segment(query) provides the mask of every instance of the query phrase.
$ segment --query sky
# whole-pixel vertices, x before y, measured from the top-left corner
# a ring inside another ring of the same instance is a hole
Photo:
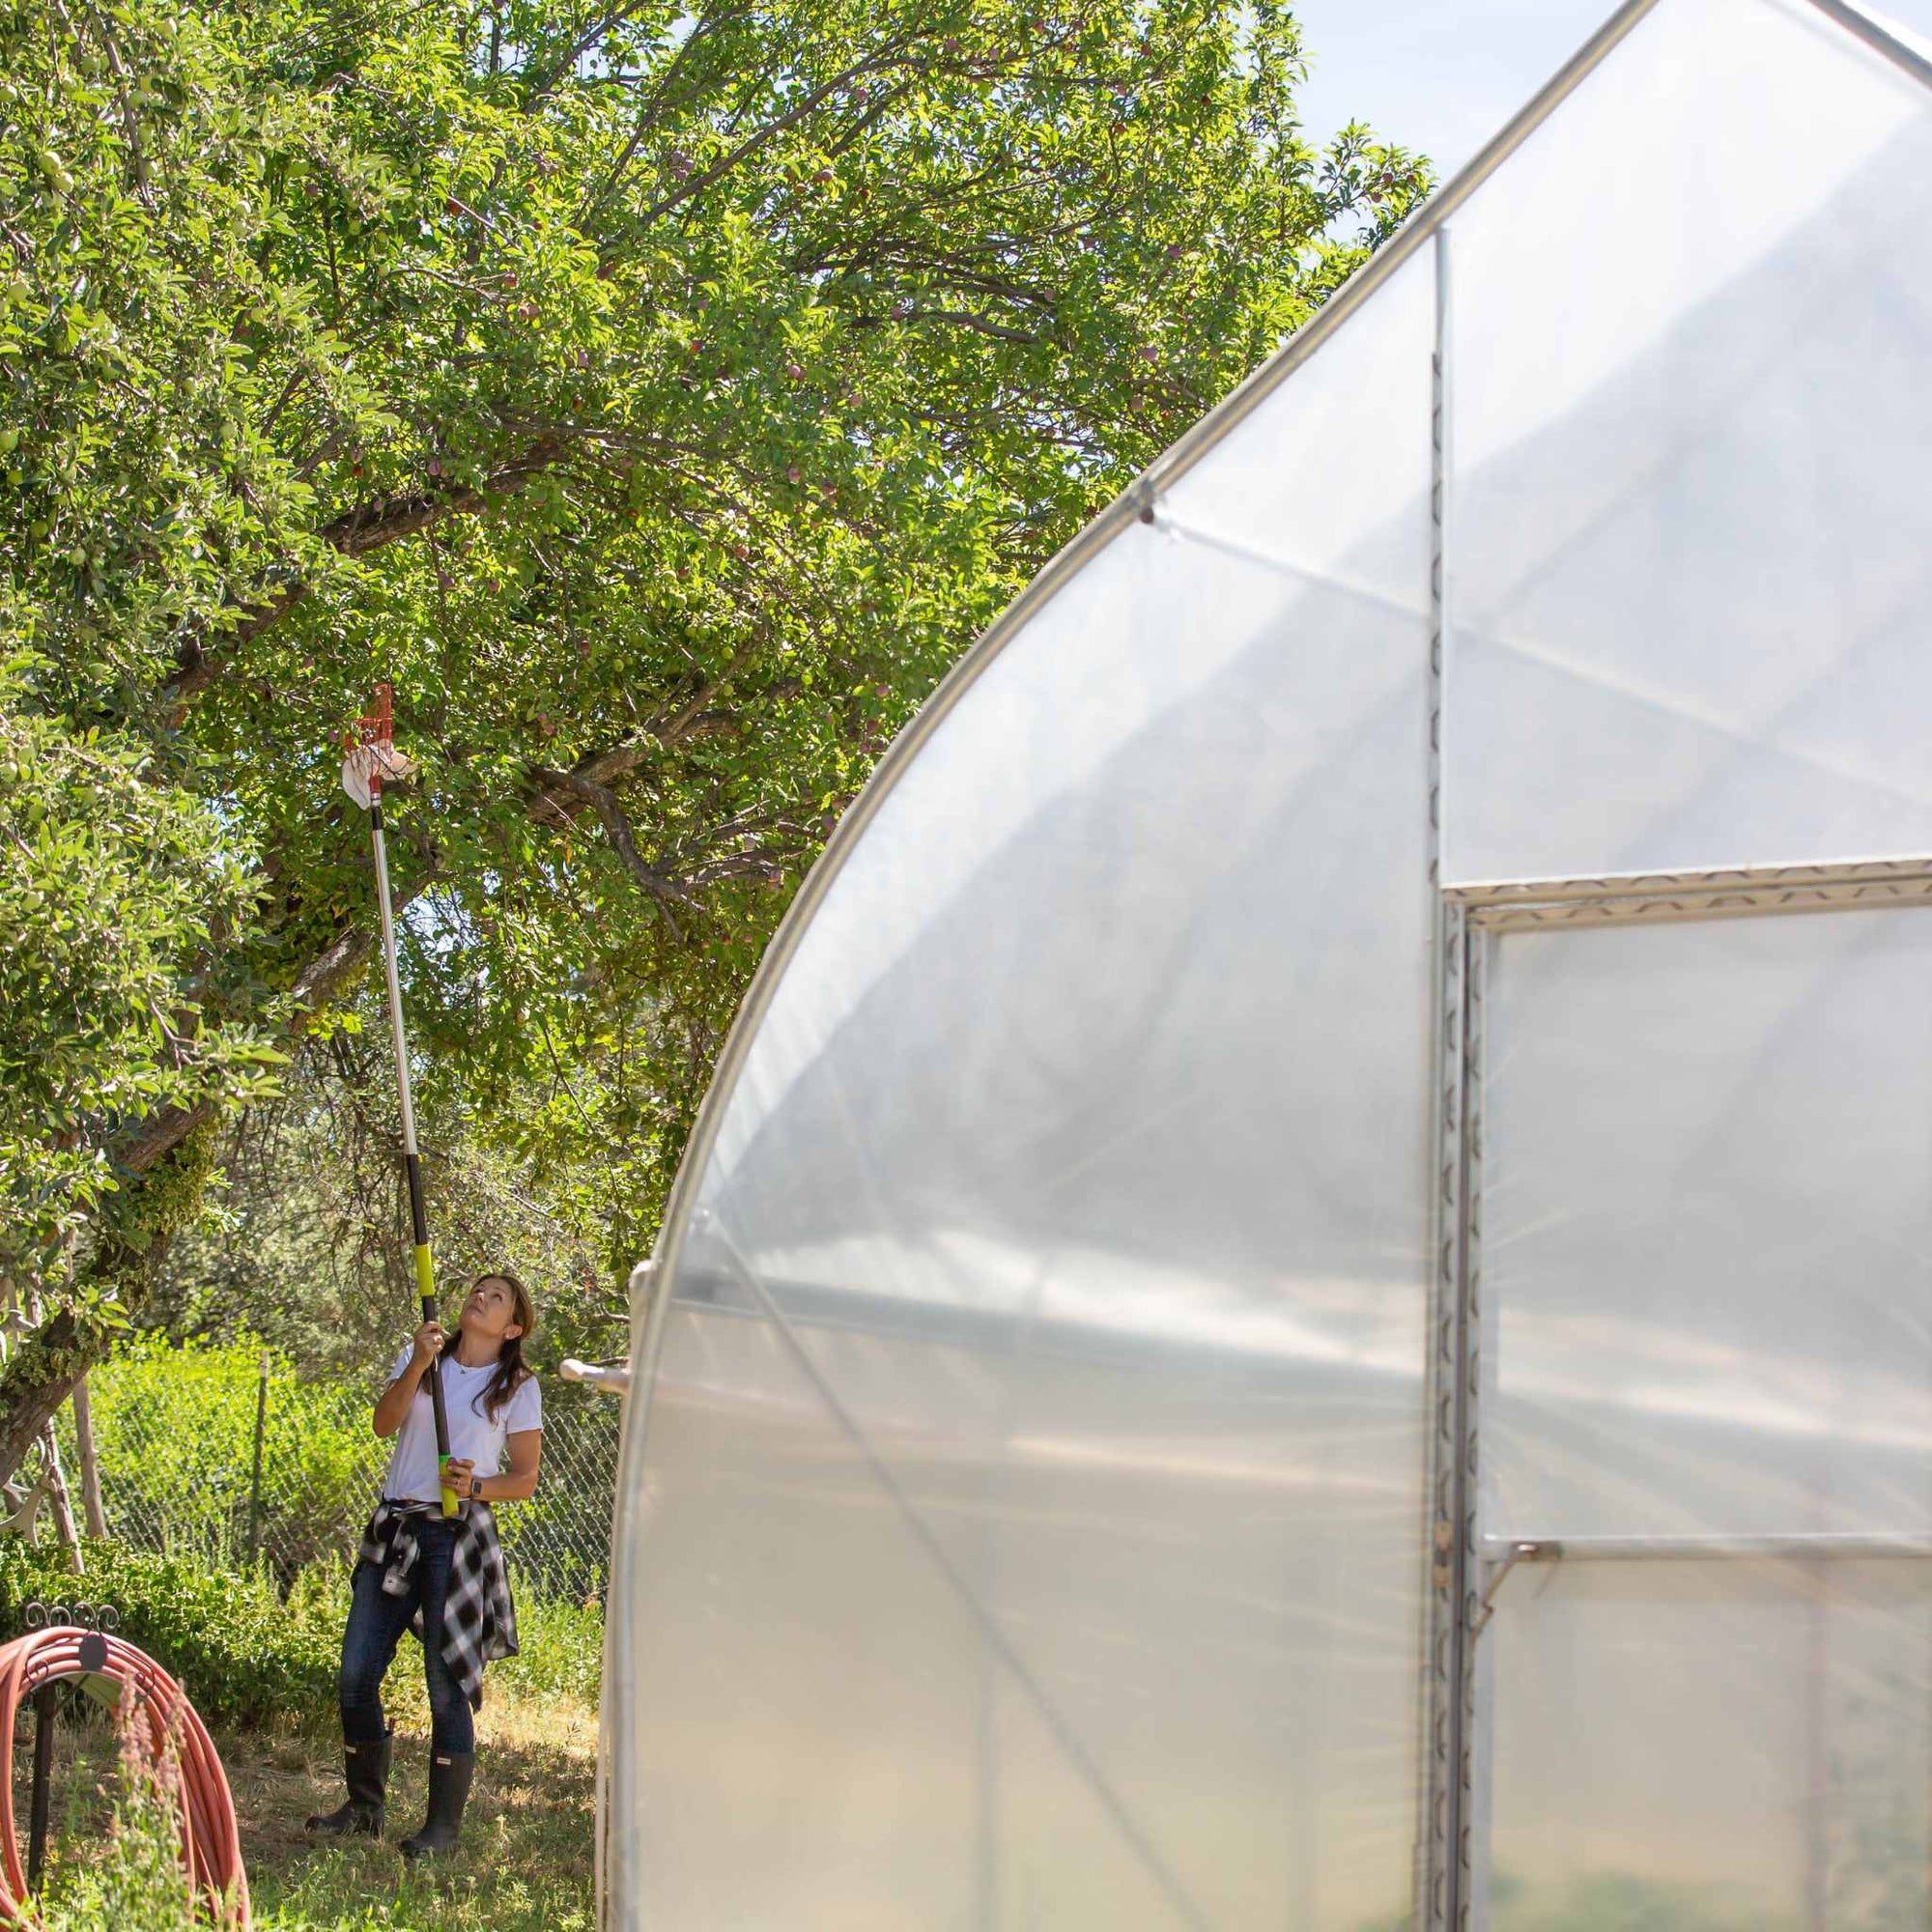
[[[1380,135],[1430,154],[1445,180],[1520,107],[1613,11],[1615,0],[1298,0],[1296,8],[1314,70],[1301,97],[1308,134],[1323,138],[1352,118],[1367,121]],[[1884,0],[1877,11],[1922,35],[1932,36],[1932,0]]]

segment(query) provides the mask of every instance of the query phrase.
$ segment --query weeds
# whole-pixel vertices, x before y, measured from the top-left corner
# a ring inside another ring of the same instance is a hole
[[[210,1577],[161,1559],[93,1550],[84,1585],[32,1551],[0,1546],[0,1601],[16,1613],[23,1595],[58,1590],[122,1603],[125,1633],[186,1680],[199,1709],[217,1718],[217,1743],[236,1801],[258,1932],[591,1932],[592,1834],[602,1610],[518,1590],[522,1655],[491,1667],[478,1731],[477,1781],[458,1854],[428,1871],[405,1868],[394,1846],[423,1816],[428,1720],[418,1648],[405,1640],[384,1692],[398,1730],[385,1841],[316,1845],[301,1831],[306,1814],[334,1807],[340,1797],[341,1753],[334,1727],[333,1671],[346,1600],[346,1574],[336,1566],[304,1573],[282,1604],[267,1577]],[[56,1738],[56,1833],[49,1864],[47,1932],[175,1932],[188,1925],[171,1799],[139,1765],[126,1765],[104,1718],[64,1720]],[[302,1661],[299,1698],[278,1709],[294,1657]],[[23,1778],[30,1733],[15,1740],[15,1780]]]

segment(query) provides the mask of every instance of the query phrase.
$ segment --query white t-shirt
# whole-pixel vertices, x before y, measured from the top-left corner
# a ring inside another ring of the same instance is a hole
[[[527,1376],[492,1422],[484,1403],[498,1364],[469,1368],[447,1354],[440,1363],[452,1458],[472,1460],[478,1477],[500,1473],[508,1435],[542,1428],[541,1397],[535,1376]],[[431,1370],[421,1379],[396,1439],[382,1491],[385,1499],[435,1502],[440,1499],[433,1405],[429,1382]],[[393,1385],[407,1367],[413,1350],[407,1346],[396,1357],[388,1380]]]

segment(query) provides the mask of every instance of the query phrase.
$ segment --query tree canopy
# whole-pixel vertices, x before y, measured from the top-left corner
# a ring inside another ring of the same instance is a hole
[[[0,1170],[14,1229],[0,1264],[57,1310],[0,1376],[2,1472],[192,1213],[223,1122],[260,1094],[292,1037],[355,1001],[375,932],[364,827],[336,788],[339,733],[385,677],[419,779],[391,799],[410,999],[431,1094],[509,1159],[588,1202],[612,1268],[645,1241],[724,1026],[787,896],[885,743],[969,639],[1092,511],[1312,312],[1428,187],[1426,164],[1352,127],[1318,151],[1296,124],[1300,32],[1279,0],[422,0],[404,8],[366,0],[0,0],[0,629],[7,945]]]

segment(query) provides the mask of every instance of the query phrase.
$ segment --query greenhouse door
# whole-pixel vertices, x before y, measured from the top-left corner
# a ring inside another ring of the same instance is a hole
[[[1891,1928],[1932,1923],[1932,911],[1927,879],[1896,867],[1880,886],[1855,870],[1815,893],[1719,890],[1670,899],[1472,905],[1466,917],[1464,1275],[1474,1527],[1462,1651],[1468,1773],[1463,1922],[1503,1932],[1541,1928]]]

